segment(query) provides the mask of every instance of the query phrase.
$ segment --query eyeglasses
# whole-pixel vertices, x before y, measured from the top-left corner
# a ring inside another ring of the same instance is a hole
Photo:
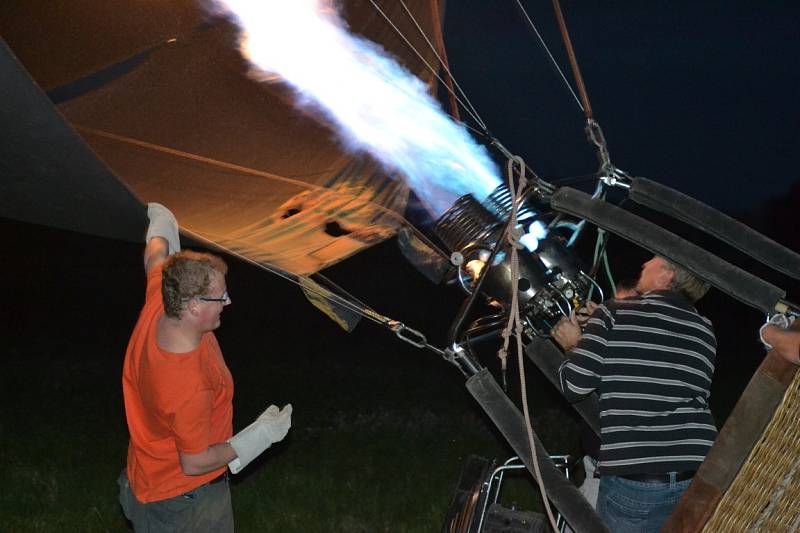
[[[228,293],[227,291],[221,296],[223,297],[215,298],[211,297],[197,296],[196,298],[203,301],[214,302],[221,302],[225,303],[230,302],[230,298]]]

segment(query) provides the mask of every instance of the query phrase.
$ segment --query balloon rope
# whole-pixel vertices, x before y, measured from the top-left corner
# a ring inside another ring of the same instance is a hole
[[[554,532],[559,530],[550,505],[540,469],[527,398],[526,378],[523,353],[522,332],[523,326],[520,314],[518,297],[519,265],[518,251],[523,247],[519,241],[522,233],[518,227],[516,217],[523,198],[522,192],[526,188],[525,163],[521,157],[516,156],[508,161],[507,169],[508,179],[508,187],[512,197],[512,207],[510,215],[510,222],[505,236],[510,246],[511,272],[510,276],[512,281],[509,318],[506,328],[502,330],[503,345],[498,353],[505,370],[508,345],[510,336],[514,333],[516,346],[519,371],[521,395],[524,416],[534,472],[546,512]],[[513,167],[516,162],[519,166],[519,185],[515,188]]]

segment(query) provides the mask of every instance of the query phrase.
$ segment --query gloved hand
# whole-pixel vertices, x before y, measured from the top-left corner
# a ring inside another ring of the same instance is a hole
[[[595,472],[597,468],[597,463],[593,458],[588,455],[583,457],[583,463],[586,475],[583,483],[578,489],[591,505],[595,508],[597,507],[597,503],[599,490],[600,478],[595,476]]]
[[[786,329],[791,326],[795,319],[794,315],[788,317],[784,314],[779,313],[774,315],[764,324],[759,328],[759,338],[767,350],[771,350],[774,348],[764,339],[764,333],[767,327],[773,325],[781,328],[782,329]]]
[[[164,206],[158,203],[152,202],[148,204],[148,210],[149,226],[146,234],[145,243],[149,242],[154,237],[161,237],[167,240],[169,246],[168,255],[181,251],[180,244],[179,233],[177,220],[171,211]]]
[[[228,440],[236,452],[238,457],[228,464],[230,471],[235,475],[274,443],[282,440],[288,432],[291,426],[292,405],[288,404],[279,410],[277,406],[271,405],[251,424]]]

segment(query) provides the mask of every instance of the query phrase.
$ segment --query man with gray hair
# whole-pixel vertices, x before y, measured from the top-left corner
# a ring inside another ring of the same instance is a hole
[[[689,272],[656,255],[643,265],[636,287],[638,295],[609,301],[597,307],[582,328],[575,315],[558,323],[552,331],[553,339],[565,350],[567,358],[559,370],[562,390],[568,399],[574,402],[597,390],[599,396],[601,440],[598,468],[600,479],[597,511],[614,533],[659,531],[713,444],[717,431],[709,406],[710,389],[714,368],[716,342],[711,322],[697,312],[692,304],[707,292],[709,285]]]

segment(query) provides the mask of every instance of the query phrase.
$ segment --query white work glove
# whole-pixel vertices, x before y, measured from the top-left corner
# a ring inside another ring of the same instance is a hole
[[[176,218],[170,210],[164,206],[158,203],[152,202],[148,204],[148,212],[149,224],[145,239],[145,243],[149,242],[153,237],[161,237],[167,240],[169,246],[168,255],[181,251],[178,226]]]
[[[599,487],[600,481],[599,477],[595,477],[595,471],[597,467],[597,463],[591,456],[587,455],[583,457],[583,464],[586,476],[583,484],[579,487],[579,491],[593,508],[597,509],[597,502],[599,491]],[[568,524],[565,524],[564,531],[567,533],[576,533]]]
[[[762,343],[768,351],[774,349],[764,338],[764,332],[767,327],[773,325],[781,328],[782,329],[786,329],[791,326],[795,319],[794,315],[788,317],[784,314],[779,313],[774,315],[764,324],[759,328],[759,337]]]
[[[288,432],[291,426],[292,405],[288,404],[279,410],[275,405],[269,406],[254,422],[232,437],[228,441],[237,453],[237,458],[227,464],[232,474],[237,474],[245,467],[274,443],[282,440]]]
[[[595,472],[597,468],[597,464],[595,460],[588,455],[583,457],[583,464],[586,476],[584,481],[579,490],[589,503],[595,508],[597,507],[600,480],[599,477],[595,477]]]

